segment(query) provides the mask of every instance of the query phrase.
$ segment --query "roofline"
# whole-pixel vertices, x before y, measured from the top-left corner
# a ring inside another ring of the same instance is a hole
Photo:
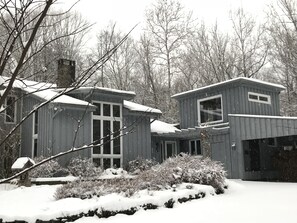
[[[172,98],[177,98],[193,93],[197,93],[204,90],[222,86],[233,83],[243,81],[248,82],[252,82],[258,84],[264,85],[271,88],[276,88],[280,91],[287,89],[282,85],[272,83],[256,79],[252,78],[240,77],[237,78],[236,78],[213,84],[202,87],[195,89],[179,93],[173,95]]]
[[[128,91],[115,89],[102,87],[80,87],[71,91],[71,93],[80,92],[88,92],[92,90],[106,93],[111,94],[119,95],[123,95],[133,97],[137,96],[136,95],[136,93],[132,91]]]

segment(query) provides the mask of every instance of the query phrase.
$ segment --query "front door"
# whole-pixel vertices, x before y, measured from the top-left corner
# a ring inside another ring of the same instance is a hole
[[[164,148],[165,150],[163,160],[167,159],[168,158],[176,155],[177,154],[176,143],[175,141],[165,141],[165,148]]]

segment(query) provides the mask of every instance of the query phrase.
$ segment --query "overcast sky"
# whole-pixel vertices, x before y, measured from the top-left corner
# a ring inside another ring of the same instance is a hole
[[[157,0],[81,0],[75,7],[74,10],[81,12],[83,16],[91,22],[96,24],[93,29],[93,33],[97,32],[108,25],[109,21],[113,21],[117,23],[118,28],[126,32],[130,30],[136,24],[141,23],[132,35],[136,37],[141,31],[142,26],[144,23],[144,18],[145,10],[153,4]],[[276,0],[180,0],[187,10],[192,10],[194,17],[204,21],[208,24],[212,24],[217,20],[220,27],[228,26],[230,9],[233,9],[242,6],[246,11],[251,13],[259,19],[263,19],[264,11],[267,5]],[[76,0],[67,0],[67,3],[73,2]]]

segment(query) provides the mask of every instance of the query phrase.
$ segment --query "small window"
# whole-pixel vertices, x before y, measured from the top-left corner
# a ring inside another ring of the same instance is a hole
[[[191,140],[189,146],[190,144],[189,153],[189,154],[194,155],[201,155],[202,153],[200,142],[200,140]]]
[[[8,96],[5,101],[5,122],[8,123],[15,123],[16,121],[16,102],[15,104],[16,98],[13,96]]]
[[[248,92],[248,97],[249,101],[254,102],[262,103],[267,104],[271,104],[271,97],[268,95],[251,92]]]
[[[223,121],[223,115],[222,96],[220,95],[212,97],[211,97],[204,99],[198,100],[198,122],[202,124],[203,123],[215,123]]]
[[[113,105],[113,116],[116,117],[120,117],[120,106],[118,105]]]

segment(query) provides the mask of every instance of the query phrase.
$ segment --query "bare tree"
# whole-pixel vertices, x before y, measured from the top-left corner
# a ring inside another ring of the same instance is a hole
[[[285,94],[282,97],[282,103],[283,113],[287,115],[296,115],[297,102],[296,98],[297,94],[297,27],[297,6],[295,1],[287,0],[280,0],[275,4],[270,6],[269,19],[269,24],[268,28],[270,39],[272,46],[270,57],[270,62],[272,65],[275,75],[276,79],[282,83],[287,89]]]
[[[134,40],[129,37],[117,50],[111,57],[107,63],[102,67],[94,81],[102,86],[120,89],[123,90],[132,90],[133,88],[132,82],[134,78],[134,71],[136,55],[134,44]],[[105,29],[100,31],[100,32],[97,36],[97,45],[96,49],[93,53],[93,60],[99,58],[116,45],[124,36],[122,32],[116,29],[116,23],[112,23]]]
[[[234,33],[234,37],[232,45],[234,46],[234,52],[237,52],[237,56],[236,67],[237,76],[252,77],[258,74],[263,67],[266,63],[268,53],[269,45],[267,44],[264,27],[260,24],[257,24],[255,19],[241,8],[231,12],[230,15],[233,27]]]
[[[164,79],[167,86],[167,93],[168,109],[170,110],[172,106],[171,99],[172,90],[173,82],[174,78],[178,71],[176,64],[179,56],[179,51],[183,47],[184,43],[187,39],[192,30],[193,26],[192,13],[186,11],[182,5],[178,1],[172,0],[158,0],[151,8],[147,10],[146,14],[147,22],[147,28],[148,34],[152,40],[153,46],[154,54],[156,58],[156,63],[161,67],[160,71],[163,70],[162,74]]]

